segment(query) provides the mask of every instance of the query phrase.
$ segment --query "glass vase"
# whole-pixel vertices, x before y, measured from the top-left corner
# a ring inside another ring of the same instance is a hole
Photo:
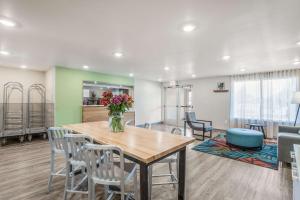
[[[116,113],[109,116],[109,126],[111,131],[114,132],[124,132],[125,123],[123,114],[121,113]]]

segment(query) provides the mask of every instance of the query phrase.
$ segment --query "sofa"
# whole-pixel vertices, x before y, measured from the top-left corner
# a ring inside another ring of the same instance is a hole
[[[277,137],[278,143],[278,161],[287,163],[291,163],[292,161],[292,159],[290,155],[290,152],[293,151],[293,144],[300,144],[300,127],[284,126],[279,126],[278,135],[278,139]]]

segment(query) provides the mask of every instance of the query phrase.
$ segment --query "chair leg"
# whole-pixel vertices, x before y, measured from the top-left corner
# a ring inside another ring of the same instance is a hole
[[[88,200],[92,200],[92,194],[93,196],[92,191],[92,183],[90,178],[88,176]]]
[[[71,180],[71,190],[73,190],[75,182],[75,173],[73,169],[71,172],[71,177],[72,175]]]
[[[175,181],[173,172],[172,167],[172,162],[170,162],[168,163],[169,167],[169,172],[171,175],[171,181],[174,182]],[[176,184],[173,184],[173,188],[175,189],[176,188]]]
[[[212,138],[212,130],[210,130],[210,138]]]
[[[96,200],[96,190],[95,192],[96,188],[95,190],[96,184],[95,185],[93,181],[92,183],[92,200]]]
[[[138,183],[137,175],[137,171],[135,171],[134,178],[134,198],[135,200],[139,200],[141,198],[139,198]]]
[[[204,137],[202,138],[204,141],[205,137],[205,131],[203,130],[202,136]]]
[[[48,182],[48,192],[51,192],[52,181],[53,179],[53,175],[55,172],[55,152],[51,152],[51,162],[50,160],[51,164],[50,162],[51,165],[50,174]]]
[[[64,196],[64,200],[67,200],[67,195],[68,191],[67,193],[69,180],[70,171],[70,167],[69,163],[67,163],[66,168],[66,174],[65,181]]]

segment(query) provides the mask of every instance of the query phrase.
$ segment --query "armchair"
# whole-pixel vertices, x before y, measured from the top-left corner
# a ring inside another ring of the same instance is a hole
[[[212,125],[212,121],[206,120],[202,120],[196,119],[196,115],[195,112],[186,112],[185,114],[185,118],[184,131],[186,131],[186,123],[191,128],[192,132],[193,135],[197,135],[199,134],[195,134],[195,130],[198,131],[202,131],[202,137],[204,141],[206,131],[207,132],[210,132],[210,139],[212,136],[212,132],[213,128]]]
[[[293,151],[293,144],[300,144],[300,135],[299,130],[300,132],[300,127],[283,126],[279,126],[278,136],[277,140],[278,144],[278,161],[289,163],[293,162],[292,161],[292,159],[290,155],[290,152]]]

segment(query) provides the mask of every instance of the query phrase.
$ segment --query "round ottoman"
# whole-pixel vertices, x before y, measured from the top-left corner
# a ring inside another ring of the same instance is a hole
[[[259,131],[255,130],[246,129],[242,128],[231,128],[226,131],[226,139],[228,144],[236,145],[237,146],[247,148],[258,148],[258,147],[262,148],[263,142],[263,133]]]

